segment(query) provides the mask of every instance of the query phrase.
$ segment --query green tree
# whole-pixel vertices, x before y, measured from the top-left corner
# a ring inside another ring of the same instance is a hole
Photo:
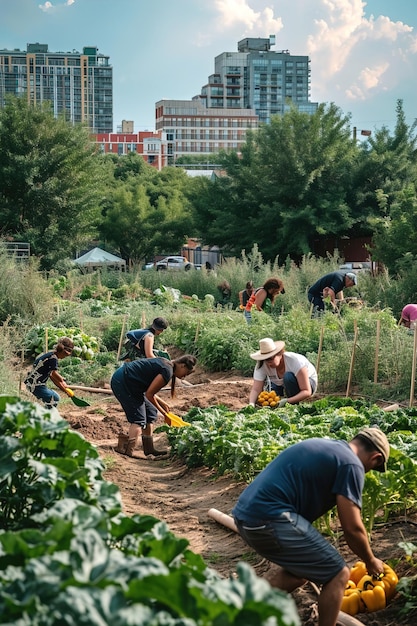
[[[192,230],[191,216],[185,192],[188,182],[185,172],[172,168],[164,168],[160,173],[154,168],[145,164],[145,168],[139,173],[132,171],[126,176],[116,178],[105,200],[102,219],[99,226],[100,233],[105,242],[115,247],[127,261],[139,262],[144,259],[151,258],[158,253],[168,253],[179,250]],[[116,172],[120,171],[116,165]]]
[[[412,265],[417,266],[417,200],[416,189],[414,185],[409,185],[398,193],[395,200],[388,210],[388,195],[379,190],[377,197],[382,210],[387,213],[386,217],[377,220],[375,224],[375,231],[373,239],[372,255],[374,259],[383,263],[392,274],[406,272]]]
[[[352,226],[353,222],[347,200],[347,192],[351,183],[351,166],[357,149],[351,135],[348,117],[343,116],[337,107],[333,104],[326,106],[321,104],[313,115],[299,112],[295,107],[282,116],[274,116],[269,125],[264,125],[255,133],[250,133],[240,153],[224,154],[222,164],[227,174],[227,178],[221,178],[211,187],[206,182],[193,189],[192,201],[200,234],[207,243],[225,246],[234,253],[239,253],[243,248],[250,249],[255,241],[266,259],[290,256],[298,257],[313,250],[316,239],[330,235],[342,234]]]
[[[22,98],[10,98],[0,113],[0,219],[3,236],[29,242],[33,253],[41,259],[41,268],[50,268],[60,259],[67,257],[95,234],[94,226],[99,209],[99,200],[103,194],[105,171],[101,157],[97,156],[87,129],[81,126],[72,126],[62,118],[55,119],[47,105],[42,107],[30,106]]]
[[[396,110],[397,120],[393,135],[386,126],[375,131],[368,141],[361,144],[355,171],[352,189],[353,195],[351,203],[356,220],[362,232],[368,234],[372,234],[376,218],[386,218],[389,212],[389,208],[404,188],[411,184],[415,184],[417,180],[417,123],[415,122],[410,126],[406,125],[403,107],[403,102],[398,100]],[[381,196],[386,196],[386,201],[381,202]]]

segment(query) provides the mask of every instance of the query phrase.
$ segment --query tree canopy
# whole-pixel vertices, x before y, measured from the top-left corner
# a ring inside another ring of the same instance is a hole
[[[185,196],[185,189],[189,180],[184,172],[171,167],[165,168],[160,172],[147,165],[139,171],[135,164],[138,160],[143,164],[143,159],[137,155],[131,155],[129,163],[123,162],[124,175],[119,177],[120,171],[118,165],[115,169],[116,176],[108,189],[98,230],[103,240],[108,244],[119,250],[123,257],[134,262],[153,258],[155,254],[163,252],[175,252],[183,246],[187,236],[192,234],[189,204]]]
[[[102,159],[96,155],[87,129],[82,126],[72,126],[62,118],[55,119],[48,106],[32,107],[22,98],[10,98],[0,113],[0,220],[2,237],[19,238],[30,243],[33,253],[42,259],[42,267],[52,267],[57,260],[68,256],[93,236],[105,175]]]

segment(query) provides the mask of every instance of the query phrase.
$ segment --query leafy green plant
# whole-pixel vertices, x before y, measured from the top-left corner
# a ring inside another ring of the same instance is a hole
[[[158,429],[166,431],[173,451],[190,467],[205,466],[216,469],[218,474],[231,473],[237,478],[249,481],[286,447],[304,439],[312,437],[329,437],[350,441],[362,427],[378,424],[384,431],[384,420],[387,414],[377,406],[347,399],[334,397],[323,399],[311,404],[289,405],[281,409],[247,407],[238,412],[231,411],[225,407],[218,406],[205,409],[193,408],[183,418],[191,424],[188,428],[172,429],[164,425]],[[370,533],[376,521],[384,522],[392,515],[398,513],[406,514],[417,509],[417,436],[409,432],[407,445],[388,427],[387,433],[392,449],[387,473],[382,474],[371,472],[366,475],[362,511],[366,528]]]
[[[82,359],[89,360],[93,359],[95,355],[99,350],[99,343],[96,337],[90,336],[76,328],[58,328],[47,326],[35,326],[28,332],[25,342],[29,355],[36,356],[46,351],[46,347],[50,351],[58,342],[63,337],[68,337],[73,340],[74,344],[73,355]]]
[[[284,626],[300,626],[295,604],[290,596],[272,588],[245,563],[238,564],[235,577],[224,580],[206,565],[202,558],[188,549],[188,540],[174,536],[163,522],[149,516],[125,516],[121,511],[120,495],[116,486],[102,480],[103,465],[96,450],[78,434],[69,431],[67,422],[55,411],[47,411],[37,404],[19,402],[17,398],[2,396],[0,401],[0,500],[2,507],[0,535],[0,609],[3,623],[14,623],[23,626],[57,626],[86,623],[96,626],[111,624],[194,626],[210,626],[214,624],[257,624],[268,623]]]

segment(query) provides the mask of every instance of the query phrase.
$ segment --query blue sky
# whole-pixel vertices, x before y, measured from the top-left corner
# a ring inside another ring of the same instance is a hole
[[[334,102],[346,114],[351,114],[351,124],[359,129],[374,129],[385,125],[392,129],[395,123],[395,111],[397,100],[402,98],[407,121],[410,125],[417,116],[417,14],[415,0],[229,0],[7,0],[0,0],[0,49],[26,49],[27,43],[47,43],[50,51],[82,51],[83,46],[97,46],[100,52],[109,56],[114,69],[114,131],[123,119],[135,121],[135,131],[155,128],[154,103],[162,98],[189,99],[198,94],[214,69],[214,58],[223,52],[237,50],[237,43],[241,38],[277,36],[275,50],[288,49],[291,54],[308,55],[311,60],[311,101]]]

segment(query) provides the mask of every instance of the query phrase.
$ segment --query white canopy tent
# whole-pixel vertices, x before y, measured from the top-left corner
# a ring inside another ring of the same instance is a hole
[[[108,269],[118,269],[124,271],[126,268],[126,261],[108,252],[97,247],[96,247],[83,255],[73,260],[73,263],[88,271],[93,271],[104,267]]]

